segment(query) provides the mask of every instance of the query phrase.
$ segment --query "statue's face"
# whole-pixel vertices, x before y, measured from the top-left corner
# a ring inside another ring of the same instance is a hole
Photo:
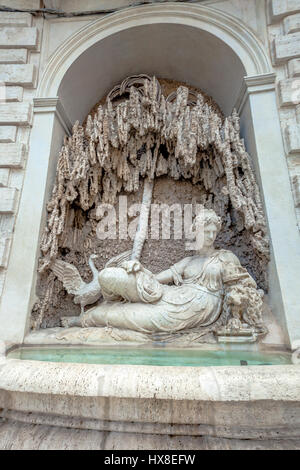
[[[204,230],[203,245],[205,247],[211,247],[214,243],[215,240],[218,233],[218,230],[215,224],[211,223],[209,224],[204,226]]]

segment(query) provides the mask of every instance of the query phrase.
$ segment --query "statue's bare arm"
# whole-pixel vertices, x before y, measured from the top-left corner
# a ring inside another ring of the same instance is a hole
[[[169,269],[163,271],[155,275],[155,277],[159,282],[163,284],[167,284],[174,281],[172,269],[171,271],[170,267]],[[134,271],[134,268],[137,263],[139,264],[139,269],[153,277],[153,273],[141,265],[135,260],[130,260],[122,263],[122,267],[129,273]],[[183,275],[184,270],[191,258],[192,257],[188,257],[183,259],[174,265],[178,274]]]
[[[152,272],[147,269],[143,267],[142,266],[142,271],[150,275],[151,276],[155,276],[156,279],[160,282],[164,284],[166,284],[172,281],[173,279],[173,277],[171,269],[168,269],[161,272],[155,275]]]
[[[173,279],[173,275],[171,269],[167,269],[167,270],[161,272],[156,275],[156,279],[161,283],[163,284],[167,284],[170,283]]]
[[[173,281],[173,274],[171,269],[170,268],[161,272],[156,275],[156,279],[163,284],[167,284]],[[183,275],[184,270],[190,260],[190,257],[188,257],[183,259],[175,265],[178,274]]]

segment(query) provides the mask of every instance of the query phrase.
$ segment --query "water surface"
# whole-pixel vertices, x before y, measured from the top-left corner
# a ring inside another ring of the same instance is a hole
[[[211,366],[270,365],[278,365],[291,364],[291,355],[283,352],[264,352],[244,350],[202,350],[196,349],[132,348],[74,347],[22,347],[15,349],[8,353],[8,358],[43,361],[73,363],[105,364],[118,365],[144,365],[167,366],[192,366],[196,367]]]

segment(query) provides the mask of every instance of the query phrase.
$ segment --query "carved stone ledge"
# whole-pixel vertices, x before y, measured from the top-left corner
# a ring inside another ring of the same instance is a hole
[[[46,98],[33,98],[34,106],[34,114],[41,113],[45,113],[54,112],[58,118],[64,129],[67,134],[70,135],[72,128],[72,124],[65,110],[60,98],[56,97],[51,98],[50,97]]]
[[[300,13],[299,13],[292,15],[285,18],[283,22],[285,34],[289,34],[293,33],[298,32],[300,31]]]
[[[300,51],[299,47],[300,41],[300,32],[283,36],[279,36],[275,38],[273,43],[274,49],[274,59],[276,64],[280,64],[289,60],[300,57]]]
[[[20,26],[18,27],[24,26],[24,27],[33,25],[32,24],[32,15],[28,13],[6,12],[0,12],[0,25],[1,27],[8,26],[12,27],[13,26]]]

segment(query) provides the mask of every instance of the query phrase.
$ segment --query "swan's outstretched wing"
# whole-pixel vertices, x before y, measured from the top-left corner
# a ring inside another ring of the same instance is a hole
[[[65,288],[69,294],[77,294],[80,289],[84,287],[85,283],[82,279],[76,267],[66,262],[60,260],[56,260],[51,266],[52,271],[63,284]]]
[[[105,268],[110,267],[117,267],[121,265],[123,263],[121,262],[127,261],[129,260],[131,256],[132,250],[128,250],[128,251],[122,253],[112,258],[106,263]]]

